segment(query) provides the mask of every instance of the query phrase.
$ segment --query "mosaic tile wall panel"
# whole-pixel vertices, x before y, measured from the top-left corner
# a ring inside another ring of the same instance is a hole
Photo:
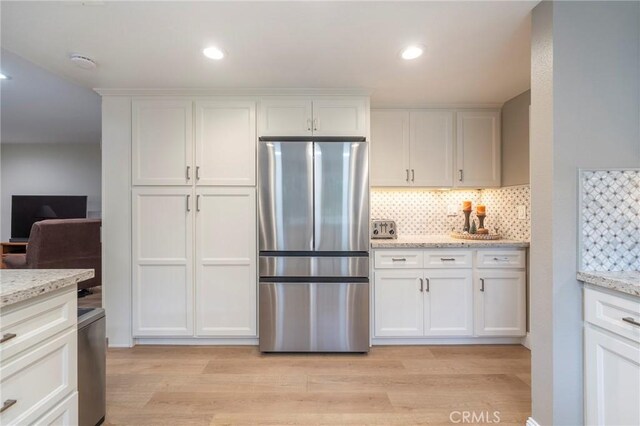
[[[447,234],[454,229],[461,229],[464,221],[464,217],[461,208],[462,201],[471,200],[474,206],[482,201],[487,207],[487,218],[485,223],[491,230],[500,232],[505,238],[523,240],[529,240],[530,234],[529,203],[530,195],[529,186],[520,186],[486,190],[454,190],[450,191],[432,190],[390,190],[377,188],[371,190],[371,202],[372,218],[379,219],[392,219],[396,221],[399,235],[442,234]],[[527,220],[517,220],[517,207],[520,203],[527,206]],[[447,216],[448,206],[454,206],[456,210],[456,216]]]
[[[616,171],[584,171],[581,176],[580,194],[581,198],[580,231],[582,250],[581,269],[591,271],[617,271],[640,270],[640,169]]]
[[[531,220],[530,213],[530,189],[529,185],[517,186],[482,190],[481,198],[487,209],[487,217],[485,221],[485,226],[493,232],[496,228],[503,238],[530,241]],[[517,207],[521,205],[525,206],[525,219],[519,219]]]

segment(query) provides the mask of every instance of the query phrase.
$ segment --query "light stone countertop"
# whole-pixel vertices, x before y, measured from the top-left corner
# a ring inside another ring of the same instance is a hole
[[[640,271],[607,272],[583,271],[577,272],[577,279],[585,283],[613,290],[631,295],[640,297]]]
[[[476,248],[524,248],[529,247],[529,242],[523,241],[503,239],[497,240],[467,240],[454,238],[448,235],[401,235],[396,239],[371,239],[371,246],[373,249],[384,248]]]
[[[2,269],[0,272],[0,308],[4,307],[36,297],[66,287],[71,286],[94,277],[94,269],[88,269]]]

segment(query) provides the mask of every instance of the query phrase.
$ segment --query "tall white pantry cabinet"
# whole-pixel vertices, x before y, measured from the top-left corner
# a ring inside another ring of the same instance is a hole
[[[131,155],[132,189],[132,337],[257,337],[256,240],[256,101],[228,99],[134,98],[131,105],[132,123]]]

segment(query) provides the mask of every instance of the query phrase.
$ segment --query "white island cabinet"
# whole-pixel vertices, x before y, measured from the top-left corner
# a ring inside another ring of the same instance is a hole
[[[614,425],[619,426],[640,424],[640,273],[634,273],[584,274],[579,278],[592,285],[584,289],[584,331],[585,425]],[[622,280],[613,279],[617,274]],[[620,281],[620,286],[616,285],[616,281]]]
[[[0,275],[0,425],[78,425],[77,359],[77,283],[94,277],[93,270],[64,270],[3,270]]]
[[[452,247],[418,248],[403,246],[402,242],[396,249],[393,242],[379,243],[384,248],[374,249],[372,331],[374,344],[426,344],[438,341],[456,343],[517,343],[526,333],[526,249],[516,242],[514,247],[476,247],[453,242]]]

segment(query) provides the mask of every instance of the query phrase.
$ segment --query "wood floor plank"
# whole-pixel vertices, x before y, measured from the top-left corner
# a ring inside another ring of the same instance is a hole
[[[270,375],[232,374],[202,374],[198,375],[183,375],[175,377],[166,377],[157,389],[164,392],[305,392],[307,389],[307,376],[302,374],[288,375]]]
[[[271,412],[292,413],[325,413],[329,410],[334,413],[387,412],[395,412],[385,392],[354,393],[346,392],[335,393],[319,392],[248,393],[244,392],[160,392],[155,393],[145,407],[149,408],[160,407],[172,407],[178,411],[186,410],[191,413],[267,413]]]
[[[453,346],[429,346],[431,352],[435,358],[452,359],[530,359],[530,351],[521,345],[475,345],[471,347],[463,345],[457,345]]]
[[[256,360],[249,359],[215,360],[209,362],[203,372],[205,374],[225,373],[230,374],[330,374],[334,373],[349,374],[370,374],[374,371],[379,374],[383,373],[404,372],[405,368],[400,360],[369,360],[362,356],[362,358],[351,358],[327,359],[283,356],[281,357],[273,357],[267,360],[263,358]]]
[[[512,374],[530,374],[530,360],[527,358],[505,359],[468,359],[457,357],[454,359],[447,359],[443,358],[431,359],[405,359],[402,362],[408,372],[418,374]]]

